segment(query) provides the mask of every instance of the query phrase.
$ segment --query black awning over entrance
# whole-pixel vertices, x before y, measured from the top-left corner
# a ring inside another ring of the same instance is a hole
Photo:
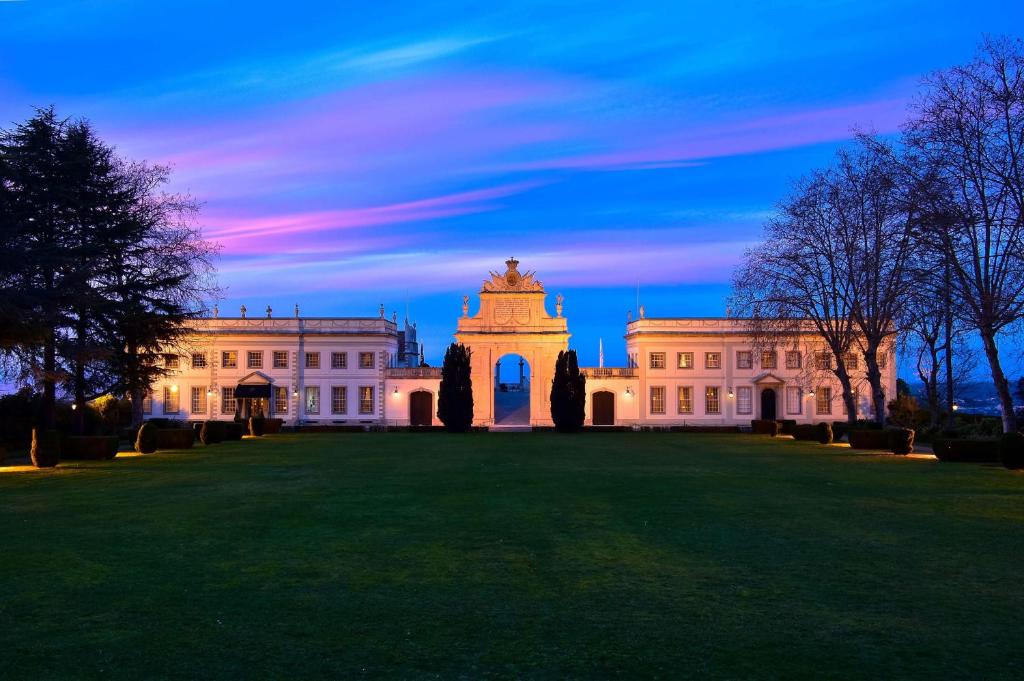
[[[267,384],[238,384],[235,390],[234,396],[236,399],[245,398],[270,398],[271,394],[271,385]]]

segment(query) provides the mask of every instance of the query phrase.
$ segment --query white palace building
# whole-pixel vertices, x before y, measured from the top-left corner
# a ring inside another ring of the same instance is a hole
[[[284,420],[285,425],[441,425],[436,415],[440,367],[423,367],[415,326],[385,317],[383,306],[375,318],[300,318],[297,305],[294,317],[247,317],[225,318],[218,315],[195,321],[193,330],[180,346],[163,354],[170,371],[146,399],[146,416],[188,420],[229,419],[258,412]],[[641,313],[625,325],[628,366],[587,368],[586,425],[666,426],[687,425],[749,425],[752,419],[792,419],[802,423],[846,419],[839,383],[829,369],[831,358],[820,338],[810,331],[783,348],[755,349],[743,318],[651,318]],[[570,335],[559,294],[553,316],[548,312],[543,284],[530,272],[519,273],[517,260],[509,259],[504,273],[491,272],[479,293],[479,307],[471,314],[469,295],[464,298],[454,337],[470,349],[476,426],[551,426],[549,392],[557,353],[568,348]],[[857,376],[859,409],[870,415],[869,391],[861,362],[852,355],[846,358]],[[896,395],[896,368],[890,350],[882,355],[886,394]],[[519,365],[519,381],[501,384],[497,367],[510,354]]]

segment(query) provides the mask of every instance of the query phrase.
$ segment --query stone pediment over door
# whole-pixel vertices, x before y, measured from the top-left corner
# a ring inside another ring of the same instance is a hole
[[[756,385],[763,385],[767,386],[772,385],[782,385],[785,381],[774,374],[770,372],[765,372],[755,377],[752,382]]]
[[[255,371],[238,380],[238,385],[267,385],[273,383],[273,379],[267,375],[259,371]]]

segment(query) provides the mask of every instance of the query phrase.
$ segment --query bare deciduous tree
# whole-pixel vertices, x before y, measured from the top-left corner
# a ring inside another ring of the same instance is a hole
[[[829,370],[840,382],[849,421],[855,421],[857,412],[851,377],[845,361],[855,334],[850,303],[854,298],[848,271],[849,253],[842,250],[846,245],[834,237],[838,219],[827,174],[818,172],[797,183],[792,195],[779,206],[779,215],[766,223],[764,244],[747,251],[743,264],[734,278],[733,305],[738,313],[749,318],[749,329],[756,345],[765,347],[802,345],[801,339],[810,331],[816,332],[834,359]],[[806,357],[808,371],[821,370],[812,357]]]
[[[919,164],[937,169],[934,214],[946,218],[935,220],[933,235],[949,260],[955,309],[981,337],[1001,407],[1004,432],[1017,429],[1010,388],[999,358],[999,336],[1024,320],[1024,190],[1024,45],[1018,40],[985,40],[979,55],[970,64],[940,72],[926,80],[926,91],[917,103],[914,118],[907,126],[905,138],[910,149],[920,157]]]

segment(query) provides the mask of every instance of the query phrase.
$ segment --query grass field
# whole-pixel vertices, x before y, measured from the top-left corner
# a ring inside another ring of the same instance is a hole
[[[0,678],[351,678],[612,677],[1021,679],[1024,675],[1024,475],[986,466],[914,460],[754,436],[614,433],[581,435],[389,433],[383,434],[285,435],[108,462],[67,464],[52,472],[0,473]]]

